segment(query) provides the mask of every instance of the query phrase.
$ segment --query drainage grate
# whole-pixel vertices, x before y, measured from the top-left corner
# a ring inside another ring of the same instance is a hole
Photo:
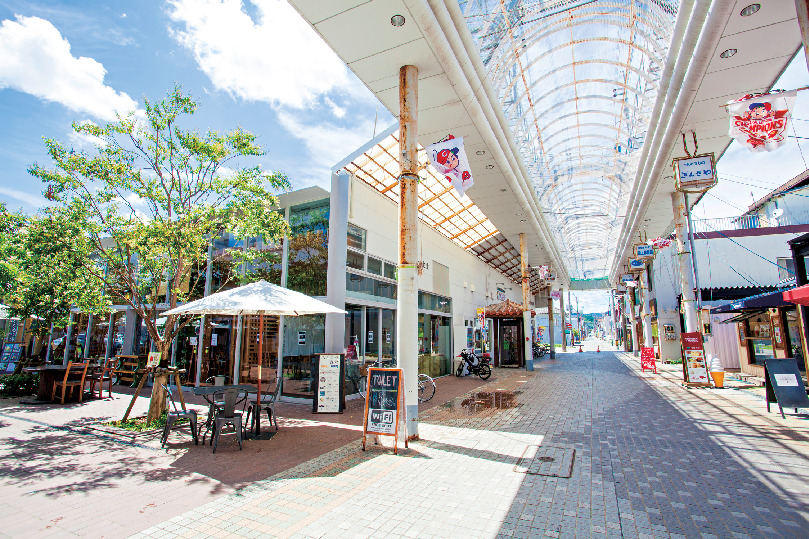
[[[575,449],[571,447],[548,445],[542,445],[538,446],[528,446],[514,468],[515,472],[554,477],[567,478],[571,477],[574,458],[575,456]]]

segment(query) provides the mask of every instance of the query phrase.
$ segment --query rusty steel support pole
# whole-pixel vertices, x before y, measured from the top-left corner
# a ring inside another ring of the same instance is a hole
[[[531,327],[531,312],[528,305],[529,291],[529,278],[525,236],[524,232],[519,234],[520,248],[520,255],[521,277],[523,305],[523,334],[525,366],[527,371],[534,371],[533,358],[533,347]]]
[[[416,66],[406,65],[400,68],[399,80],[400,104],[400,170],[399,183],[400,193],[399,216],[399,252],[397,310],[397,364],[404,376],[406,431],[408,440],[417,439],[419,435],[418,420],[418,284],[417,280],[418,248],[418,202],[417,191],[418,185],[417,128],[418,106],[418,70]]]
[[[686,332],[695,332],[699,331],[697,322],[696,305],[694,290],[694,277],[691,254],[686,248],[686,227],[687,211],[684,193],[677,191],[671,194],[673,208],[680,282],[681,286],[682,302],[686,328]]]

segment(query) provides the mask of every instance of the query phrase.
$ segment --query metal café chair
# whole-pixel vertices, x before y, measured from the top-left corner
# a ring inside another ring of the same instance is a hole
[[[213,453],[215,453],[222,428],[226,425],[233,425],[238,441],[240,451],[242,448],[242,413],[235,410],[237,401],[242,390],[235,388],[230,388],[223,391],[223,406],[216,408],[213,424],[213,431],[211,439],[211,443],[213,447]]]
[[[250,425],[251,414],[253,421],[260,421],[260,414],[266,410],[271,427],[274,420],[276,431],[278,427],[277,417],[274,411],[275,405],[280,399],[282,388],[282,383],[283,379],[279,378],[276,383],[276,387],[272,394],[263,394],[260,399],[259,404],[259,409],[255,411],[256,401],[250,401],[248,396],[248,405],[245,425]],[[251,426],[251,430],[255,429]]]
[[[197,420],[197,411],[193,409],[182,410],[178,409],[176,404],[173,398],[173,394],[169,386],[161,384],[171,404],[173,410],[167,411],[166,421],[161,438],[161,447],[165,446],[171,429],[174,423],[179,419],[187,419],[190,421],[191,431],[194,441],[194,445],[198,445]],[[178,388],[179,392],[182,389]]]

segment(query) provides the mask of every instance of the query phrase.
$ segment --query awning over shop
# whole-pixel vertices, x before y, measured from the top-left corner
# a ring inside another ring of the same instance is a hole
[[[785,301],[794,304],[809,306],[809,285],[805,285],[782,293]]]
[[[727,304],[712,309],[710,313],[741,313],[754,309],[758,310],[778,307],[789,306],[792,304],[784,300],[784,292],[780,291],[776,291],[752,296]]]
[[[748,311],[743,313],[727,319],[718,323],[725,324],[741,322],[745,320],[766,312],[766,310],[760,309],[756,310]]]
[[[485,307],[485,316],[488,318],[509,318],[522,317],[524,309],[522,304],[513,302],[507,299],[503,302],[491,305]]]

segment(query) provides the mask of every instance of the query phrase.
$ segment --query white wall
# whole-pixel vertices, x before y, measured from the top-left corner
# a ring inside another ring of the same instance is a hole
[[[419,258],[430,266],[418,278],[419,290],[437,293],[433,288],[434,261],[449,267],[450,296],[452,300],[453,353],[457,355],[466,344],[466,331],[463,320],[475,319],[477,308],[496,303],[497,283],[505,283],[507,298],[522,304],[522,295],[520,285],[511,281],[506,277],[419,220]],[[398,208],[395,203],[360,180],[352,179],[348,222],[367,230],[366,249],[369,254],[395,263],[398,258]]]

